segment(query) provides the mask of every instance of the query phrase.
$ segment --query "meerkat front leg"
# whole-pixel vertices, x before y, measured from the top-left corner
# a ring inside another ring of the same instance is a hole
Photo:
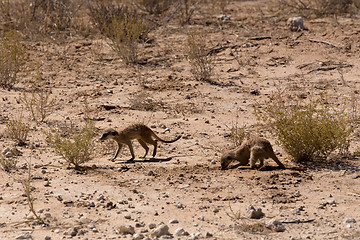
[[[258,160],[260,160],[260,164],[264,165],[263,164],[263,159],[264,161],[262,154],[263,156],[263,148],[258,146],[255,146],[251,148],[250,153],[250,168],[253,169],[255,168],[255,165]]]
[[[118,147],[114,157],[111,159],[110,160],[114,162],[118,155],[123,145],[119,143],[118,142]]]
[[[131,141],[130,140],[127,144],[131,153],[132,156],[133,157],[126,162],[133,162],[135,158],[135,156],[133,148]]]

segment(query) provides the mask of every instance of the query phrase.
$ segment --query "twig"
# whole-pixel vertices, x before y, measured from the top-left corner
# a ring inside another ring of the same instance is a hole
[[[331,66],[333,67],[322,67],[310,70],[308,73],[311,73],[317,71],[328,71],[336,69],[338,67]]]
[[[332,43],[325,41],[318,40],[314,39],[309,39],[310,42],[321,43],[329,45],[336,48],[340,50],[340,49],[341,48],[336,45]]]
[[[250,37],[249,40],[259,40],[270,39],[273,37],[269,36],[260,36],[258,37]]]
[[[315,221],[315,219],[303,220],[295,219],[297,220],[286,221],[282,221],[280,222],[285,224],[290,223],[288,224],[294,223],[298,224],[301,223],[307,223]]]

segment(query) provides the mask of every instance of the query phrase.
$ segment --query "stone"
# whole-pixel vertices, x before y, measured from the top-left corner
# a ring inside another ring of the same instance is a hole
[[[166,224],[162,224],[160,225],[156,228],[151,231],[151,236],[154,237],[161,237],[165,235],[172,235],[169,232],[169,228]]]
[[[247,208],[247,214],[249,218],[254,219],[259,219],[265,215],[262,211],[262,209],[261,208],[257,208],[257,209],[251,205]]]
[[[180,227],[176,229],[174,233],[175,236],[187,236],[190,234],[188,232],[183,229],[183,228]]]
[[[122,234],[134,234],[135,232],[135,228],[133,226],[129,225],[121,225],[119,228],[119,233]]]
[[[175,224],[180,222],[176,219],[171,219],[169,222],[169,224]]]
[[[16,239],[32,239],[31,232],[26,232],[22,234],[15,238]]]
[[[64,233],[64,235],[72,236],[76,236],[78,232],[78,230],[75,226],[75,228],[68,228]]]
[[[149,223],[148,225],[149,229],[152,229],[156,228],[156,224],[154,223]]]
[[[301,17],[291,17],[287,20],[287,24],[290,30],[293,31],[300,31],[305,29],[304,27],[303,18]]]
[[[276,232],[284,232],[286,229],[282,223],[277,220],[273,218],[274,219],[269,220],[266,224],[265,226],[270,229]]]

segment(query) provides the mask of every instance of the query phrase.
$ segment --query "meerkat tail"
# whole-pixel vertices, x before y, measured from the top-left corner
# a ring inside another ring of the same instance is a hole
[[[172,140],[166,141],[168,140],[164,140],[159,137],[154,133],[153,135],[155,139],[164,143],[172,143],[180,139],[182,137],[180,136],[179,136]]]

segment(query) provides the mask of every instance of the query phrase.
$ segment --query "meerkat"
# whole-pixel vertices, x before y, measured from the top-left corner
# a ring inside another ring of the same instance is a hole
[[[279,160],[276,156],[271,145],[269,141],[263,138],[251,138],[232,151],[229,151],[223,154],[221,158],[221,169],[223,170],[227,169],[230,163],[235,160],[239,162],[241,166],[246,166],[250,161],[250,168],[254,169],[257,161],[260,161],[259,171],[264,169],[264,159],[271,158],[278,164],[280,168],[284,169],[285,167]]]
[[[154,146],[153,157],[155,157],[157,150],[157,140],[166,143],[172,143],[180,139],[181,135],[172,140],[168,141],[164,140],[160,138],[148,127],[143,124],[134,124],[127,127],[119,132],[113,129],[107,129],[103,134],[100,139],[100,141],[111,139],[115,140],[117,142],[118,146],[115,156],[110,161],[114,161],[117,157],[123,145],[124,144],[128,145],[129,149],[131,153],[132,157],[129,161],[134,161],[135,156],[132,144],[132,140],[135,139],[138,141],[145,150],[145,155],[142,157],[145,158],[149,150],[149,148],[146,143],[150,144]]]

